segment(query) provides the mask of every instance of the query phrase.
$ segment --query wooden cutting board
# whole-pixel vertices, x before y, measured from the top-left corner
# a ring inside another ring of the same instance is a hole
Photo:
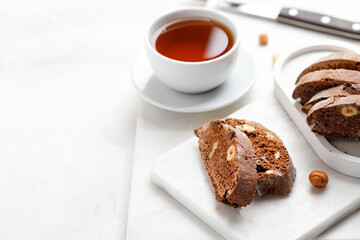
[[[197,138],[194,137],[159,157],[153,162],[152,175],[153,181],[214,229],[227,239],[311,239],[351,212],[360,207],[360,179],[347,176],[332,169],[323,163],[314,152],[297,128],[273,96],[255,101],[232,114],[231,117],[242,118],[256,121],[273,131],[282,139],[290,154],[297,171],[297,175],[291,194],[285,197],[275,196],[255,197],[251,205],[240,209],[235,209],[220,203],[215,200],[213,187],[205,169],[198,150]],[[313,170],[323,170],[329,175],[329,185],[323,189],[314,188],[308,181],[308,175]]]

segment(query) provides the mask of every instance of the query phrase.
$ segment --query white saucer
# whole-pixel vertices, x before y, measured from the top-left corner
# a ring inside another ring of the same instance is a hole
[[[176,91],[168,87],[155,77],[144,52],[136,62],[133,68],[132,75],[133,83],[143,99],[152,104],[163,109],[179,112],[203,112],[213,110],[227,106],[239,99],[242,96],[250,89],[254,82],[256,73],[254,60],[250,54],[245,49],[240,48],[236,65],[230,77],[220,86],[210,91],[199,94],[187,94]]]

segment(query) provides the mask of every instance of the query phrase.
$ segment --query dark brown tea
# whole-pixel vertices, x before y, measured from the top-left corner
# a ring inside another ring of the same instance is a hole
[[[172,59],[181,61],[192,62],[196,62],[205,61],[216,58],[224,54],[230,50],[234,43],[234,38],[230,30],[222,24],[213,20],[204,18],[198,19],[186,19],[180,20],[165,26],[160,29],[160,33],[155,41],[155,49],[161,54]]]

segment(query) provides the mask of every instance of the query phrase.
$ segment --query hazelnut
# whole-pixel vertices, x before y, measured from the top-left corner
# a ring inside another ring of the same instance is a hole
[[[326,173],[322,171],[314,170],[316,171],[312,171],[309,176],[309,180],[312,185],[316,187],[321,188],[326,186],[329,180],[328,181],[328,177]]]
[[[267,136],[265,137],[271,140],[274,140],[275,138],[275,137],[272,133],[268,132],[267,131],[265,136]]]
[[[311,107],[312,109],[312,104],[308,103],[307,102],[304,106],[304,109],[309,110]]]
[[[227,153],[227,160],[229,161],[233,160],[233,157],[234,159],[236,153],[236,149],[234,145],[232,145],[228,148]]]
[[[273,175],[282,176],[282,173],[276,170],[273,170],[269,169],[271,170],[267,170],[266,169],[265,174],[270,176]]]
[[[265,173],[265,174],[270,175],[275,175],[282,176],[282,173],[276,170],[267,170]]]
[[[212,158],[213,154],[214,154],[216,149],[217,149],[218,145],[218,144],[217,140],[215,143],[213,143],[212,151],[210,152],[209,157],[210,158]]]
[[[237,129],[243,132],[251,133],[255,131],[256,130],[255,127],[252,126],[248,124],[244,124],[242,125],[237,125],[236,128]]]
[[[357,108],[356,108],[352,106],[345,106],[341,109],[341,113],[346,117],[350,117],[354,116],[358,114],[358,112]]]
[[[264,34],[260,34],[259,37],[259,44],[264,46],[267,45],[268,41],[268,35],[263,33]]]

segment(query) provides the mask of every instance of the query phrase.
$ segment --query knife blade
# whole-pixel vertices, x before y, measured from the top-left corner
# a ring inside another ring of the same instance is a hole
[[[328,15],[290,7],[278,7],[274,5],[254,3],[244,3],[226,0],[224,0],[219,2],[219,9],[240,13],[272,20],[283,23],[327,33],[360,40],[360,22],[355,22],[349,21]]]

